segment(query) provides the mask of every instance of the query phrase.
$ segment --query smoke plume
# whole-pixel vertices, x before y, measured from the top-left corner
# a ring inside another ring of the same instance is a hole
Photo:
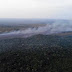
[[[14,31],[12,32],[1,34],[0,36],[13,36],[11,35],[15,36],[19,36],[26,37],[38,34],[46,34],[47,35],[57,33],[63,32],[72,31],[72,22],[71,21],[67,22],[63,21],[55,21],[55,22],[51,24],[47,24],[46,26],[35,28],[29,28],[25,30]]]

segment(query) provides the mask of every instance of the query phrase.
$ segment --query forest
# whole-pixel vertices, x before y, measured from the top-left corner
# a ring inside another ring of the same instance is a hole
[[[37,35],[27,38],[20,38],[4,39],[0,39],[0,72],[72,72],[72,36],[56,36],[52,35],[54,36],[50,35]]]

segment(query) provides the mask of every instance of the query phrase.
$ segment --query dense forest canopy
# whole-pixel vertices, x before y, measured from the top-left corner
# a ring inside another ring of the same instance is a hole
[[[4,39],[0,39],[0,71],[3,72],[9,71],[12,72],[71,72],[72,70],[72,41],[71,43],[72,39],[72,36],[68,35],[64,36],[52,35],[37,35],[27,38],[20,38]]]

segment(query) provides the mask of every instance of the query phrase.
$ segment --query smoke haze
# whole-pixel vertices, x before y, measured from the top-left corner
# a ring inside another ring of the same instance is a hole
[[[13,36],[18,37],[16,36],[21,37],[19,36],[24,37],[28,37],[34,35],[41,34],[45,34],[46,35],[58,33],[63,32],[72,31],[72,21],[55,21],[55,22],[51,24],[47,24],[46,26],[35,28],[29,28],[25,30],[22,30],[10,32],[6,33],[0,34],[0,37]]]

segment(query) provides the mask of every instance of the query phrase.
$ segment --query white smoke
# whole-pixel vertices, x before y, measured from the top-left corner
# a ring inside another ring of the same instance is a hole
[[[52,24],[47,24],[47,25],[43,27],[39,27],[38,29],[33,28],[33,29],[30,28],[22,32],[22,33],[26,33],[24,34],[28,33],[41,34],[50,34],[63,32],[72,31],[72,22],[59,21],[57,21]]]
[[[39,34],[49,34],[47,35],[51,34],[63,32],[70,31],[72,31],[72,21],[64,22],[66,21],[55,21],[55,22],[51,24],[47,24],[46,26],[37,28],[29,28],[25,30],[14,31],[12,32],[2,34],[0,34],[4,36],[5,35],[22,35],[26,37],[27,36],[29,36]]]

